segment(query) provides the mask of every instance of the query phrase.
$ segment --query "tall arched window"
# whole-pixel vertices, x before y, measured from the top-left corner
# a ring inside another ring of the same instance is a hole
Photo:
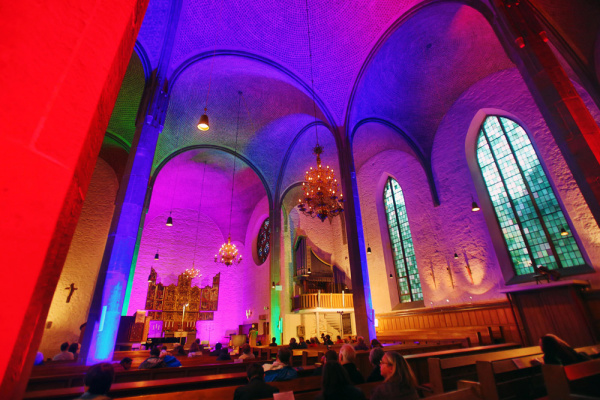
[[[479,133],[477,148],[477,159],[517,275],[534,273],[534,266],[542,266],[552,269],[580,266],[585,263],[574,237],[568,234],[569,226],[532,145],[524,129],[513,121],[504,117],[490,116],[483,123]]]
[[[263,264],[266,260],[269,254],[270,238],[269,222],[269,218],[266,218],[261,226],[258,234],[257,243],[257,254],[259,262],[259,265]]]
[[[403,194],[401,189],[396,180],[392,178],[388,178],[384,191],[384,201],[387,221],[392,249],[398,287],[401,303],[406,303],[416,301],[423,300],[422,290],[409,226]]]

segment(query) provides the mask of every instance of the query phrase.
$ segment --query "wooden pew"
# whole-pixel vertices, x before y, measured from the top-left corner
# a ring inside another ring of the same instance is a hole
[[[548,399],[551,400],[571,398],[573,395],[586,396],[593,398],[600,398],[600,359],[588,361],[567,366],[553,365],[543,365],[542,369],[544,380],[548,393]]]
[[[237,365],[244,366],[244,372],[198,376],[190,376],[182,378],[147,380],[113,384],[109,393],[109,397],[116,398],[172,392],[183,390],[192,390],[204,388],[213,388],[229,386],[237,386],[245,384],[247,380],[246,372],[247,364],[241,363]],[[84,391],[83,385],[78,387],[31,391],[25,393],[24,399],[45,399],[49,400],[72,399],[81,395]],[[311,377],[315,366],[298,369],[299,378]],[[179,368],[170,368],[176,370]]]
[[[441,359],[436,357],[428,359],[429,373],[430,382],[433,392],[437,394],[457,388],[457,381],[465,379],[468,380],[477,380],[477,361],[489,361],[509,359],[537,354],[541,353],[538,346],[529,347],[492,352],[482,353],[465,356]]]

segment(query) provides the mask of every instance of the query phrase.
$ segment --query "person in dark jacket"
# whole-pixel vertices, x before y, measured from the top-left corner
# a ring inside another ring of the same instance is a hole
[[[339,362],[348,373],[349,377],[353,384],[360,384],[365,382],[364,378],[357,368],[355,363],[356,357],[356,353],[353,347],[349,344],[345,344],[340,348],[339,357]]]
[[[293,350],[298,348],[298,344],[295,338],[291,338],[289,343],[289,347],[292,351]]]
[[[248,384],[244,386],[239,387],[235,390],[233,400],[250,400],[268,398],[273,397],[273,393],[279,392],[279,389],[265,383],[264,378],[265,373],[263,367],[259,364],[255,363],[250,365],[247,369]]]
[[[313,374],[313,376],[322,376],[323,370],[323,365],[329,362],[338,362],[338,354],[333,350],[328,350],[323,357],[321,361],[322,365],[321,365],[314,369]]]
[[[336,361],[332,361],[325,364],[323,372],[322,387],[322,392],[314,400],[366,400],[365,396],[361,390],[353,386],[345,369]]]
[[[160,358],[160,351],[157,347],[153,347],[150,352],[150,357],[145,360],[139,365],[139,369],[145,369],[162,368],[167,366],[163,359]]]
[[[369,350],[369,349],[365,342],[364,337],[360,336],[357,337],[358,344],[353,348],[358,351],[359,350]]]
[[[370,351],[369,358],[370,362],[374,367],[371,373],[367,378],[367,382],[372,382],[383,381],[384,377],[381,374],[380,367],[380,363],[385,353],[382,348],[376,347]]]
[[[215,348],[212,352],[209,353],[209,355],[214,356],[219,356],[221,352],[222,346],[222,344],[220,343],[216,343]]]
[[[306,342],[303,337],[299,337],[298,349],[307,349],[308,346]]]
[[[547,364],[563,365],[564,366],[584,361],[591,360],[585,353],[578,353],[566,342],[555,335],[551,334],[546,334],[540,338],[540,347],[544,354],[544,363]]]
[[[291,380],[297,378],[298,374],[296,370],[290,366],[292,353],[290,349],[286,348],[280,348],[278,352],[276,361],[272,364],[267,364],[264,366],[268,368],[265,373],[265,382],[284,381]]]
[[[275,336],[274,338],[273,336],[272,341],[269,345],[270,347],[274,347],[278,346],[276,340]]]
[[[222,348],[218,357],[217,356],[217,361],[231,360],[231,357],[227,348]]]

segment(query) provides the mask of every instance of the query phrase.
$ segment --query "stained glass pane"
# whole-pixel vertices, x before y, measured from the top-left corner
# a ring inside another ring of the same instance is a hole
[[[401,302],[404,303],[415,301],[423,300],[422,290],[412,240],[403,194],[401,189],[397,182],[393,179],[389,177],[384,190],[384,202],[386,213],[394,263],[398,280],[398,288]]]
[[[568,224],[531,143],[525,131],[515,122],[506,118],[491,116],[484,121],[477,142],[477,159],[500,226],[517,275],[522,275],[535,272],[532,263],[552,269],[583,265],[584,261],[573,236],[560,236],[561,229],[568,229]]]
[[[265,262],[269,254],[269,245],[270,237],[269,222],[269,218],[264,220],[264,221],[259,231],[257,241],[257,254],[259,261],[259,265]]]

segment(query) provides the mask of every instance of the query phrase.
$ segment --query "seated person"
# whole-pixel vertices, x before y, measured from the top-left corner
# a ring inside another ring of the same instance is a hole
[[[159,368],[168,367],[164,361],[160,356],[160,351],[156,346],[150,350],[150,357],[145,360],[140,364],[139,369],[146,369]]]
[[[171,350],[172,355],[181,356],[185,356],[186,354],[186,352],[183,345],[179,344],[176,344],[172,350],[172,352]]]
[[[334,344],[332,340],[331,339],[330,335],[326,335],[324,340],[324,344],[328,346]]]
[[[385,353],[382,348],[378,347],[374,347],[370,352],[369,357],[370,362],[374,367],[371,373],[367,378],[367,382],[372,382],[383,381],[384,377],[381,375],[380,366],[381,360]]]
[[[68,351],[72,353],[73,355],[73,359],[76,360],[77,360],[79,351],[79,343],[74,342],[68,347]]]
[[[338,335],[336,339],[337,339],[335,343],[336,344],[343,344],[345,343],[342,339],[340,335]]]
[[[72,360],[74,360],[74,354],[68,351],[69,346],[69,342],[65,342],[61,344],[60,349],[62,351],[53,357],[53,361]]]
[[[298,349],[307,349],[308,346],[306,342],[303,337],[299,337]]]
[[[325,364],[323,372],[322,385],[322,391],[314,400],[366,400],[365,396],[360,389],[354,387],[343,367],[337,362],[330,362]]]
[[[272,341],[269,345],[269,346],[274,347],[278,346],[276,342],[276,338],[274,337],[273,336]]]
[[[80,399],[111,400],[106,395],[110,389],[111,386],[114,379],[114,370],[111,364],[107,363],[102,363],[91,366],[86,373],[84,383],[88,390],[76,400]]]
[[[289,347],[291,350],[299,348],[295,338],[292,337],[290,340],[289,345]]]
[[[307,346],[312,348],[317,347],[317,343],[315,342],[315,338],[310,338],[310,342]]]
[[[209,355],[214,356],[219,356],[221,352],[222,346],[222,345],[219,341],[218,344],[217,342],[213,351],[209,353]]]
[[[200,341],[201,340],[197,339],[191,344],[189,351],[188,352],[188,357],[201,356],[202,354],[200,343]]]
[[[167,350],[167,346],[165,345],[164,344],[161,348],[160,355],[161,358],[167,355],[168,354]]]
[[[273,397],[273,393],[278,393],[279,389],[265,383],[264,378],[265,373],[263,367],[259,364],[250,364],[247,370],[247,374],[248,384],[237,388],[234,393],[234,400],[248,400],[269,398]]]
[[[124,369],[122,370],[128,370],[131,368],[132,364],[132,359],[128,357],[125,357],[120,361],[119,365]]]
[[[242,354],[238,358],[243,360],[246,359],[255,359],[255,355],[254,354],[251,350],[251,348],[249,344],[244,344],[241,349]],[[263,376],[264,374],[264,369],[263,371]]]
[[[298,374],[296,370],[290,366],[291,362],[292,353],[290,349],[286,348],[280,348],[278,352],[276,361],[272,364],[267,364],[262,367],[266,370],[265,377],[265,381],[268,382],[281,381],[285,381],[297,378]]]
[[[323,372],[323,365],[329,362],[338,362],[338,354],[333,350],[328,350],[322,358],[321,361],[322,365],[315,368],[313,372],[313,376],[321,376]]]
[[[395,352],[386,352],[381,361],[381,375],[385,378],[384,382],[373,390],[370,397],[371,400],[415,400],[419,399],[417,391],[417,382],[410,367],[404,358],[399,354]]]
[[[378,347],[379,348],[383,348],[382,344],[376,339],[373,339],[371,342],[371,349]]]
[[[217,361],[220,361],[231,360],[231,357],[227,348],[222,348],[220,351],[220,353],[217,358]]]
[[[345,344],[340,348],[339,357],[339,361],[347,372],[351,381],[355,384],[360,384],[365,382],[365,381],[362,375],[358,370],[355,363],[356,357],[356,353],[353,347],[349,344]]]
[[[360,336],[357,337],[358,342],[357,345],[355,345],[354,349],[358,351],[359,350],[369,350],[369,349],[365,342],[364,337]]]
[[[566,342],[555,335],[551,334],[547,334],[540,338],[540,347],[544,354],[544,364],[551,364],[562,365],[564,366],[584,361],[590,360],[586,353],[578,353],[568,344]]]

